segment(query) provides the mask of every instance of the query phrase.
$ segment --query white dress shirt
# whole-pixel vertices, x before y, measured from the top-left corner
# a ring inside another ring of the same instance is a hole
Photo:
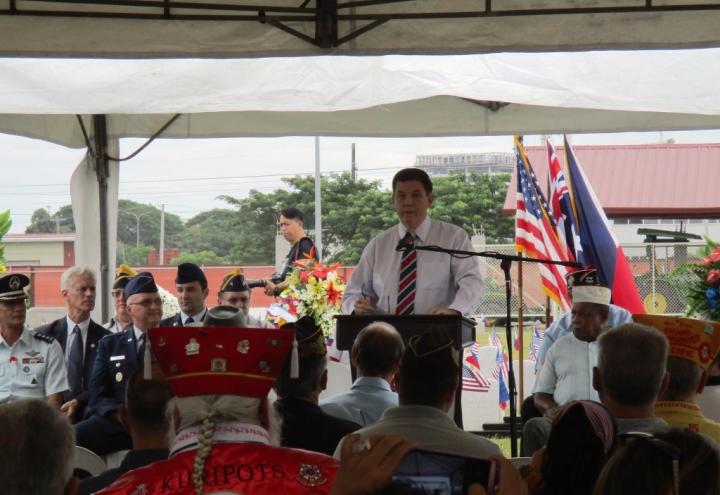
[[[423,314],[435,307],[448,307],[464,314],[474,314],[483,294],[483,283],[479,272],[477,257],[461,258],[453,257],[443,252],[417,251],[417,271],[416,294],[414,302],[414,313]],[[400,223],[372,239],[363,251],[360,261],[352,275],[343,297],[342,312],[347,315],[353,312],[355,302],[362,296],[374,295],[377,299],[377,310],[387,313],[394,313],[396,305],[402,252],[396,251],[396,247],[408,230]],[[418,246],[432,245],[452,249],[473,251],[467,233],[459,227],[427,217],[415,231]]]
[[[597,363],[597,342],[586,342],[578,339],[571,333],[559,338],[548,352],[532,393],[543,393],[552,394],[555,401],[559,406],[574,400],[590,400],[599,401],[599,397],[592,385],[592,369]]]

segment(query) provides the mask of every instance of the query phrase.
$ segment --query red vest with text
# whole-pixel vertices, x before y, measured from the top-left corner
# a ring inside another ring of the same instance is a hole
[[[283,494],[324,495],[329,493],[338,465],[335,459],[322,454],[301,450],[269,446],[257,443],[218,443],[213,445],[204,470],[204,494],[209,495],[224,495],[239,494],[248,495]],[[179,453],[167,460],[154,463],[146,467],[134,470],[124,475],[109,487],[98,493],[104,495],[158,495],[162,494],[185,495],[196,495],[192,475],[196,449]]]

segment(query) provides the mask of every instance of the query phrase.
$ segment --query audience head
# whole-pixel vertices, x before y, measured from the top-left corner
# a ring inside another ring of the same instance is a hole
[[[275,390],[279,398],[296,398],[317,401],[320,393],[327,385],[327,350],[323,331],[310,316],[304,316],[296,322],[283,326],[282,329],[289,329],[294,331],[297,344],[297,365],[295,369],[293,355],[294,351],[287,358],[274,386]]]
[[[0,274],[0,328],[7,328],[19,331],[23,328],[26,316],[26,307],[25,303],[27,298],[26,289],[30,285],[30,280],[26,275],[10,272]]]
[[[142,331],[158,326],[162,316],[162,301],[153,277],[150,272],[142,272],[128,280],[124,290],[124,296],[127,309],[135,327]]]
[[[546,494],[560,495],[564,494],[573,495],[591,494],[597,478],[614,447],[617,427],[611,413],[601,404],[590,401],[575,401],[562,406],[555,417],[542,461],[542,476],[541,493]]]
[[[148,436],[153,437],[159,435],[167,437],[170,431],[171,417],[168,405],[174,395],[166,380],[152,379],[143,379],[143,369],[137,369],[131,376],[126,387],[125,404],[120,404],[120,412],[123,423],[133,436]]]
[[[434,407],[447,411],[454,398],[459,376],[458,352],[454,347],[452,339],[443,329],[434,329],[428,332],[410,338],[405,350],[396,379],[400,405],[422,405]]]
[[[720,323],[687,318],[658,315],[634,315],[633,318],[636,322],[654,327],[665,335],[669,343],[669,354],[667,368],[669,379],[667,390],[661,396],[661,400],[693,402],[696,394],[702,392],[707,378],[707,371],[713,363],[713,357],[717,356],[720,349]]]
[[[72,477],[75,442],[74,429],[65,416],[42,400],[24,400],[0,405],[0,444],[3,450],[3,458],[0,464],[0,485],[3,495],[58,495],[74,493],[77,488],[77,480]]]
[[[594,495],[626,495],[647,494],[680,495],[686,494],[701,495],[720,495],[720,454],[716,446],[711,444],[710,440],[688,429],[674,428],[652,435],[645,433],[630,433],[620,435],[620,447],[608,461],[600,475],[594,491]]]
[[[153,328],[148,334],[158,362],[176,397],[175,404],[178,415],[177,431],[199,424],[198,447],[193,472],[193,481],[198,495],[203,493],[202,476],[206,460],[212,447],[212,432],[217,422],[239,420],[257,424],[267,429],[271,434],[277,431],[272,422],[273,417],[268,407],[267,395],[274,380],[282,368],[293,341],[293,333],[285,330],[246,329],[231,327],[184,327]]]
[[[426,172],[417,168],[405,168],[396,173],[392,181],[392,199],[394,208],[401,222],[407,229],[414,230],[426,219],[428,209],[432,206],[434,198],[432,182]]]
[[[90,312],[94,309],[96,292],[96,277],[94,271],[86,265],[76,265],[67,269],[61,276],[60,282],[62,295],[68,308],[68,313],[74,318],[82,318],[83,320],[89,317]]]
[[[218,304],[223,305],[228,305],[233,306],[239,309],[247,316],[250,306],[250,302],[251,292],[243,274],[243,270],[238,268],[225,275],[219,289],[218,296]]]
[[[112,293],[115,311],[115,320],[123,322],[131,320],[125,302],[124,289],[131,278],[137,275],[136,271],[127,265],[121,264],[117,270],[112,288]]]
[[[607,399],[623,406],[634,407],[643,407],[652,406],[667,383],[666,367],[668,351],[668,342],[664,335],[654,328],[634,323],[626,323],[603,333],[598,340],[598,356],[597,365],[593,372],[593,384],[604,404]]]
[[[353,363],[356,367],[359,376],[372,377],[381,377],[390,381],[397,371],[405,348],[402,338],[396,329],[390,324],[383,322],[373,322],[359,332],[354,342],[351,353]]]
[[[305,235],[304,226],[304,217],[301,211],[294,207],[286,207],[281,210],[279,222],[280,233],[289,243],[294,244],[298,241]]]
[[[205,300],[209,293],[207,280],[205,275],[201,268],[193,263],[180,263],[177,268],[177,273],[175,281],[178,303],[182,312],[188,316],[192,316],[202,312],[205,307]]]

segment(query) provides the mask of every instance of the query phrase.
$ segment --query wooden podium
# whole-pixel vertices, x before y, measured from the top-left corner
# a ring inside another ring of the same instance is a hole
[[[336,346],[337,350],[351,351],[353,344],[358,333],[369,324],[376,321],[382,321],[394,326],[402,336],[405,343],[414,335],[421,334],[433,329],[442,329],[452,336],[455,348],[460,350],[475,343],[475,328],[476,324],[473,320],[457,315],[417,315],[401,316],[386,314],[373,314],[371,315],[343,315],[337,316],[336,331]],[[457,425],[462,429],[462,411],[461,402],[462,380],[462,363],[463,355],[460,351],[459,358],[459,376],[455,399],[454,414],[454,419]],[[356,369],[351,365],[352,378],[354,382],[356,376]]]

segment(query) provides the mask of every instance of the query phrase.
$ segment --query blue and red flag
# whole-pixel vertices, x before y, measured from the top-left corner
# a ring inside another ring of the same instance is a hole
[[[613,303],[624,308],[632,313],[644,313],[645,311],[629,264],[609,225],[607,218],[565,135],[565,149],[573,207],[576,217],[585,264],[597,267],[601,283],[611,289]]]

